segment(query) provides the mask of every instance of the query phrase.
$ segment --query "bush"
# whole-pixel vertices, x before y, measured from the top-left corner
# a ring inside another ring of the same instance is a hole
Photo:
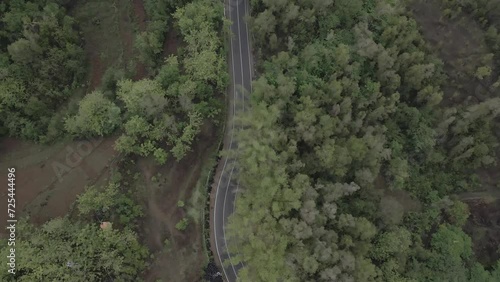
[[[189,222],[187,218],[184,218],[180,220],[175,226],[176,229],[180,231],[184,231],[188,226],[188,224]]]
[[[180,200],[177,202],[177,206],[181,208],[185,206],[185,205],[184,201]]]
[[[103,75],[102,80],[102,86],[104,90],[107,90],[112,92],[115,93],[117,88],[117,82],[126,78],[126,72],[122,69],[118,69],[114,67],[111,67],[107,69]]]
[[[101,91],[94,91],[83,98],[79,105],[78,113],[75,116],[67,118],[65,122],[65,129],[70,133],[77,136],[82,136],[89,137],[98,135],[99,136],[103,136],[110,133],[121,123],[120,110],[115,104],[105,97]]]

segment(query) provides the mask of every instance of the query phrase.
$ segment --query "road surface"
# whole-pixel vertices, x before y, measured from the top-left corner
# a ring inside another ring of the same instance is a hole
[[[228,122],[226,128],[224,149],[237,149],[237,144],[235,137],[235,132],[238,126],[234,124],[234,116],[245,110],[245,102],[251,92],[252,70],[251,64],[252,60],[251,55],[248,28],[245,18],[248,13],[248,0],[226,0],[225,7],[225,16],[232,22],[231,29],[232,36],[230,42],[229,69],[231,76],[231,82],[229,94],[229,108]],[[228,223],[228,218],[234,211],[236,198],[239,187],[238,182],[235,176],[237,170],[234,160],[230,158],[222,158],[218,167],[219,173],[217,174],[219,177],[215,179],[215,199],[212,207],[213,215],[211,228],[215,253],[215,257],[222,263],[228,259],[238,251],[233,249],[229,252],[227,246],[228,241],[225,230]],[[226,282],[235,282],[238,277],[237,271],[242,267],[242,264],[234,265],[230,264],[222,270]]]

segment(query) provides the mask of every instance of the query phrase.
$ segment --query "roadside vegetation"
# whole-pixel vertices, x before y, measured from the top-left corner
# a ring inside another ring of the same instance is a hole
[[[498,242],[494,235],[498,227],[491,217],[478,212],[489,205],[480,198],[461,197],[468,191],[499,189],[498,156],[500,101],[498,94],[498,19],[500,8],[496,1],[443,1],[443,5],[434,1],[341,0],[337,1],[258,1],[251,1],[251,24],[259,77],[253,84],[251,111],[239,117],[242,129],[238,137],[239,180],[243,190],[236,203],[236,213],[231,217],[230,230],[234,263],[240,261],[246,266],[238,273],[242,281],[500,281]],[[481,28],[477,30],[469,22],[463,31],[446,23],[461,18],[475,20]],[[451,39],[458,34],[468,38],[478,38],[478,44]],[[499,201],[493,198],[492,211]],[[469,47],[475,51],[467,57]],[[489,246],[491,252],[479,246]]]
[[[0,281],[60,280],[65,281],[135,281],[142,279],[149,281],[172,278],[167,281],[194,281],[202,278],[207,256],[204,252],[201,226],[205,192],[195,190],[199,177],[211,158],[219,140],[216,126],[223,120],[225,91],[228,77],[222,38],[223,14],[222,2],[205,0],[185,1],[152,0],[138,1],[9,0],[0,3],[0,135],[10,142],[18,142],[49,151],[52,146],[73,140],[104,140],[105,144],[112,143],[113,157],[104,161],[97,175],[87,176],[84,183],[76,184],[83,187],[71,201],[72,206],[57,217],[42,221],[32,220],[27,210],[21,211],[28,203],[21,202],[19,212],[24,215],[18,226],[17,256],[19,260],[16,275],[9,275],[3,264]],[[51,194],[39,205],[41,210],[55,193],[64,193],[74,187],[67,181],[50,180],[40,194]],[[54,164],[47,157],[35,164],[37,170]],[[90,161],[80,160],[81,166],[91,166]],[[1,256],[8,251],[2,241]],[[9,162],[1,165],[13,165],[14,159],[9,158]],[[79,166],[64,167],[77,170]],[[191,193],[199,197],[191,200]]]

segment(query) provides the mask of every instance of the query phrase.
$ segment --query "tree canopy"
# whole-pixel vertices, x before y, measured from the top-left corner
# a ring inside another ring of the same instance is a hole
[[[52,141],[46,133],[52,118],[61,118],[53,115],[60,105],[72,95],[75,88],[80,81],[85,71],[83,67],[84,53],[81,47],[81,41],[75,26],[74,19],[66,14],[65,9],[59,5],[57,1],[33,1],[15,0],[2,3],[2,12],[0,18],[0,87],[0,134],[38,141]]]
[[[238,150],[234,152],[238,159],[241,192],[238,196],[235,213],[230,218],[230,249],[245,266],[239,273],[241,281],[474,281],[495,281],[499,268],[485,270],[473,256],[471,238],[461,230],[469,215],[466,204],[448,199],[449,194],[475,188],[474,169],[490,166],[495,162],[495,147],[498,140],[493,136],[494,121],[498,114],[497,97],[490,97],[486,101],[457,108],[443,106],[445,79],[442,62],[432,53],[419,31],[416,22],[406,13],[404,3],[381,1],[252,1],[252,30],[255,34],[260,76],[253,84],[251,109],[239,118]],[[408,201],[414,202],[415,208],[408,207]]]

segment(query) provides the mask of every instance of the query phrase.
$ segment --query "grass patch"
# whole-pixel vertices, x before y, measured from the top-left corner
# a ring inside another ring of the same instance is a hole
[[[92,90],[99,86],[104,72],[110,67],[115,67],[128,70],[134,72],[133,43],[136,29],[133,19],[131,2],[124,0],[93,0],[91,1],[79,2],[72,8],[71,13],[77,21],[81,29],[85,41],[87,54],[90,66],[90,75],[88,83]]]

